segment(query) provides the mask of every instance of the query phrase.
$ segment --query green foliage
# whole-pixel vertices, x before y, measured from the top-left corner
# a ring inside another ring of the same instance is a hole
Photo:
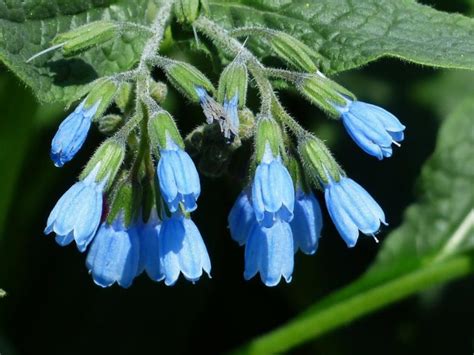
[[[51,46],[51,42],[57,35],[96,20],[107,19],[121,21],[132,21],[139,24],[148,25],[156,12],[160,1],[137,0],[132,2],[124,0],[115,2],[103,0],[33,1],[1,1],[0,3],[0,60],[33,90],[38,99],[45,102],[67,102],[75,100],[83,94],[89,82],[100,77],[131,68],[137,61],[142,50],[146,36],[143,32],[124,31],[115,39],[71,59],[65,59],[60,51],[39,57],[29,64],[25,61],[35,54]]]
[[[391,56],[421,64],[439,67],[474,69],[474,20],[461,15],[444,13],[419,4],[412,0],[397,1],[383,0],[352,1],[336,0],[309,1],[305,0],[287,1],[265,0],[250,0],[232,1],[210,0],[211,16],[227,28],[242,26],[265,26],[291,34],[316,51],[321,57],[318,64],[324,72],[330,74],[358,67],[383,56]]]
[[[245,353],[272,353],[284,351],[327,332],[363,315],[438,283],[469,274],[474,272],[474,213],[472,209],[474,202],[474,191],[471,186],[474,179],[474,132],[472,128],[472,118],[474,114],[474,100],[469,96],[446,121],[440,131],[435,152],[423,168],[420,181],[420,197],[417,203],[408,208],[403,224],[389,235],[371,268],[359,279],[350,285],[317,303],[296,319],[255,340],[241,350]]]
[[[302,41],[317,52],[317,63],[326,73],[333,73],[361,66],[382,56],[392,56],[422,64],[440,67],[474,69],[474,20],[459,15],[442,13],[409,0],[401,1],[376,1],[352,2],[327,0],[318,2],[261,0],[257,1],[231,1],[215,0],[210,2],[210,16],[228,28],[239,26],[266,26],[289,33]],[[123,31],[119,36],[72,59],[64,59],[60,51],[37,58],[31,63],[26,63],[27,59],[50,46],[52,41],[57,35],[96,20],[128,21],[147,26],[160,6],[161,0],[116,1],[86,1],[78,0],[39,2],[9,2],[2,0],[0,4],[0,59],[21,79],[32,88],[35,94],[41,101],[54,102],[70,102],[83,94],[89,82],[96,78],[129,69],[136,63],[142,50],[147,33],[139,31]],[[271,49],[267,48],[258,51],[263,56],[269,54]]]

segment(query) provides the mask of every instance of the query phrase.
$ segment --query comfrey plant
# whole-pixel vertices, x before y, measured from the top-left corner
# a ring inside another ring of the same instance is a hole
[[[208,154],[213,148],[218,150],[216,164],[221,163],[218,173],[222,173],[232,153],[248,142],[254,148],[248,164],[248,177],[242,183],[242,190],[229,214],[228,223],[232,239],[245,248],[245,280],[258,275],[266,286],[275,286],[283,279],[288,283],[292,279],[295,254],[298,250],[309,256],[317,251],[323,223],[322,211],[317,197],[318,191],[322,192],[329,216],[348,247],[355,247],[361,232],[377,240],[375,236],[386,222],[383,210],[366,190],[346,175],[322,141],[306,130],[286,112],[275,92],[274,82],[287,81],[284,87],[294,90],[342,123],[348,134],[362,150],[380,160],[393,154],[393,147],[403,140],[405,128],[394,115],[377,106],[359,101],[352,93],[325,76],[317,69],[315,52],[289,34],[262,27],[248,27],[226,30],[206,16],[207,7],[198,0],[164,1],[150,27],[110,21],[98,21],[57,36],[49,49],[38,54],[60,49],[65,56],[71,56],[105,44],[126,31],[139,33],[147,38],[140,58],[130,70],[109,75],[91,83],[75,109],[61,124],[52,141],[51,158],[58,168],[71,161],[85,143],[91,124],[96,123],[101,131],[109,136],[94,154],[77,181],[59,200],[50,213],[44,233],[54,233],[57,243],[63,246],[75,242],[79,251],[87,253],[86,266],[96,284],[106,288],[114,283],[127,288],[139,274],[146,273],[150,279],[172,285],[182,276],[195,283],[204,273],[210,276],[211,262],[203,239],[190,214],[197,209],[201,192],[200,175],[189,152]],[[160,55],[160,48],[166,28],[175,18],[183,26],[191,26],[199,40],[213,44],[225,62],[217,87],[200,70],[188,63]],[[162,71],[168,83],[192,103],[201,105],[206,122],[183,139],[172,115],[161,106],[167,91],[166,83],[153,80],[155,70]],[[270,47],[274,54],[290,67],[287,71],[266,66],[238,38],[247,38],[258,37],[259,43]],[[252,83],[258,92],[259,107],[247,107],[247,89]],[[206,172],[206,165],[200,162],[201,171]]]

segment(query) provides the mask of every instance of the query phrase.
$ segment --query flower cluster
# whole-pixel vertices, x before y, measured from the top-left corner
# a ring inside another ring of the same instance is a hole
[[[225,159],[246,143],[254,148],[248,164],[248,179],[242,184],[243,188],[228,216],[231,238],[245,248],[244,278],[249,280],[258,274],[265,286],[276,286],[282,279],[291,282],[296,251],[311,255],[317,251],[323,225],[322,211],[316,193],[321,190],[331,220],[348,247],[355,247],[360,233],[374,237],[387,220],[382,209],[366,190],[346,175],[323,142],[305,129],[285,111],[274,90],[271,78],[285,80],[304,97],[341,122],[350,136],[362,150],[380,160],[393,155],[392,144],[397,145],[404,139],[404,127],[394,115],[379,107],[357,100],[353,94],[317,71],[312,50],[288,34],[266,28],[241,28],[230,33],[198,12],[199,7],[175,7],[176,15],[180,23],[189,24],[211,41],[229,60],[221,73],[217,88],[196,66],[158,55],[163,32],[172,11],[171,5],[162,7],[148,33],[142,27],[139,34],[148,36],[143,53],[135,69],[102,78],[91,84],[88,94],[61,124],[52,141],[51,158],[58,168],[73,159],[85,142],[92,123],[96,123],[103,133],[109,136],[93,155],[76,182],[58,201],[50,213],[45,230],[46,234],[55,233],[56,242],[62,246],[75,242],[79,251],[87,253],[86,266],[96,284],[106,288],[114,283],[129,288],[136,276],[145,272],[150,279],[174,286],[181,274],[194,283],[206,272],[210,278],[211,262],[201,234],[191,218],[201,193],[200,176],[187,147],[202,155],[217,151],[206,144],[211,141],[221,143],[220,159]],[[150,73],[157,68],[162,70],[170,84],[191,102],[201,105],[206,121],[183,139],[171,114],[160,106],[166,95],[166,84],[154,81]],[[68,55],[81,52],[112,39],[120,26],[113,22],[100,21],[61,35],[53,43],[52,49],[60,48]],[[256,35],[268,42],[275,55],[296,71],[266,67],[236,38]],[[247,107],[246,98],[250,75],[259,91],[260,108]]]

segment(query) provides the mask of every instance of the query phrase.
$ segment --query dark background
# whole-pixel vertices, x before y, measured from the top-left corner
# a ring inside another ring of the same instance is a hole
[[[196,285],[181,280],[173,287],[157,284],[142,276],[127,290],[116,287],[102,289],[94,285],[84,265],[84,257],[73,245],[62,249],[42,233],[48,215],[55,202],[73,182],[101,137],[95,129],[75,160],[62,169],[55,168],[49,159],[49,145],[59,120],[66,115],[61,107],[39,107],[30,94],[11,74],[1,69],[0,82],[0,285],[9,295],[0,300],[0,353],[4,355],[25,354],[157,354],[220,353],[281,324],[330,292],[351,282],[369,266],[380,247],[370,238],[362,238],[355,249],[347,249],[326,216],[319,251],[313,256],[297,254],[292,284],[266,289],[257,278],[247,283],[243,279],[243,249],[232,241],[226,227],[227,214],[241,187],[233,178],[202,179],[202,193],[197,212],[192,215],[203,235],[213,263],[212,280],[203,277]],[[360,99],[379,104],[398,116],[407,127],[406,138],[401,149],[396,149],[393,158],[379,162],[358,149],[337,122],[328,120],[317,110],[290,93],[282,95],[286,106],[303,124],[325,139],[348,174],[368,189],[384,208],[390,225],[379,237],[382,241],[389,231],[401,224],[403,210],[415,199],[415,181],[424,162],[433,151],[442,114],[454,109],[456,101],[441,105],[435,93],[445,90],[438,80],[445,73],[391,59],[384,59],[358,70],[341,75],[336,79],[357,94]],[[294,350],[294,354],[472,354],[474,345],[474,286],[472,278],[453,282],[386,308]],[[204,120],[200,109],[191,105],[181,105],[180,97],[173,93],[167,103],[185,132]],[[423,1],[441,10],[468,13],[468,1]]]

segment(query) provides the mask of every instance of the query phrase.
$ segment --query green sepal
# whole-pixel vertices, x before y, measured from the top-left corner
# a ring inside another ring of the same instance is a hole
[[[306,45],[297,39],[287,33],[276,31],[271,31],[270,43],[273,50],[278,56],[296,68],[311,73],[317,72],[317,68],[313,59],[315,55],[314,51]]]
[[[148,129],[151,143],[154,150],[158,147],[161,149],[166,149],[168,137],[172,139],[178,146],[184,149],[184,143],[182,138],[177,128],[175,121],[169,113],[165,111],[160,111],[160,112],[152,114],[148,122]]]
[[[88,108],[94,105],[99,101],[99,105],[93,119],[101,117],[108,108],[114,99],[117,92],[118,85],[115,81],[107,79],[99,81],[91,90],[87,96],[85,102],[84,107]]]
[[[122,125],[124,121],[122,116],[115,114],[107,114],[109,115],[102,116],[98,121],[98,128],[101,133],[106,134],[111,134],[115,132]]]
[[[200,8],[200,0],[177,0],[174,5],[174,12],[177,18],[178,22],[183,23],[191,24],[198,17]]]
[[[222,72],[219,81],[217,96],[217,100],[222,103],[226,100],[228,101],[237,95],[239,108],[244,108],[246,101],[248,82],[248,72],[245,63],[237,58],[228,65]]]
[[[96,182],[105,183],[105,191],[110,188],[123,162],[125,154],[125,148],[124,144],[113,138],[109,138],[101,144],[87,164],[80,175],[80,179],[83,180],[98,166],[96,177]]]
[[[150,84],[150,96],[159,104],[163,103],[165,101],[168,91],[167,85],[165,83],[161,82],[157,82],[151,79]]]
[[[262,117],[257,120],[256,143],[256,159],[257,163],[261,162],[265,153],[266,147],[268,143],[270,147],[274,156],[280,156],[284,154],[282,133],[279,125],[273,118],[269,117]]]
[[[248,139],[252,137],[255,133],[255,128],[256,124],[255,121],[255,117],[253,113],[250,109],[246,108],[243,109],[238,112],[240,124],[239,129],[239,136],[241,140]]]
[[[129,110],[132,106],[134,102],[135,98],[135,93],[133,84],[129,82],[122,82],[119,86],[114,100],[121,112],[124,113]]]
[[[215,95],[215,88],[207,77],[195,67],[188,63],[175,61],[165,64],[163,68],[164,69],[168,79],[173,86],[185,96],[193,102],[199,102],[199,97],[196,91],[196,87],[202,87],[211,95]]]
[[[299,83],[297,83],[297,87],[301,94],[306,97],[309,101],[318,106],[333,117],[338,118],[340,115],[339,111],[334,106],[345,106],[347,102],[344,97],[354,100],[355,96],[349,91],[335,82],[324,76],[318,72],[317,74],[308,75],[303,77]]]
[[[324,143],[314,136],[308,136],[299,142],[298,147],[299,154],[302,162],[304,171],[307,177],[314,183],[316,187],[321,188],[321,183],[326,184],[331,180],[338,182],[344,173]]]
[[[107,223],[111,224],[118,218],[122,218],[125,227],[129,227],[137,218],[137,214],[140,210],[142,197],[142,189],[140,185],[130,181],[128,173],[125,173],[121,179],[117,183],[113,193],[109,207],[109,212],[107,216]]]
[[[118,27],[116,23],[109,21],[97,21],[86,25],[78,27],[68,32],[57,35],[52,41],[53,45],[63,44],[62,48],[64,56],[72,56],[88,49],[92,47],[103,43],[115,37],[118,32]]]

